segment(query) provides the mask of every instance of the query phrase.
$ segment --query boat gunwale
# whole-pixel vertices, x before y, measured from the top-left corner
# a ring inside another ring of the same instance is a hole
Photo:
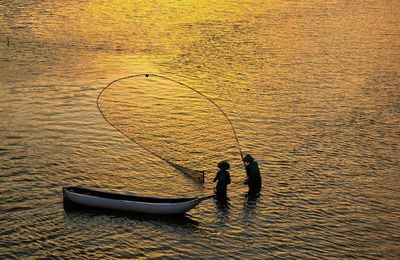
[[[162,198],[136,195],[132,194],[123,194],[105,191],[92,190],[87,188],[77,187],[63,187],[64,194],[66,192],[75,193],[73,194],[88,196],[98,198],[108,199],[120,201],[137,202],[139,203],[164,204],[185,203],[201,199],[201,197],[183,198]]]

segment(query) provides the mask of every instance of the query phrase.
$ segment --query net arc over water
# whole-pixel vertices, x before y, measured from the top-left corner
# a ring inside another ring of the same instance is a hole
[[[153,155],[164,161],[174,168],[198,182],[205,182],[205,172],[213,171],[217,163],[224,159],[237,157],[237,151],[243,159],[243,155],[235,129],[230,119],[217,103],[199,91],[190,86],[168,77],[155,74],[146,74],[131,75],[114,80],[101,90],[96,101],[100,113],[109,124],[123,135]]]

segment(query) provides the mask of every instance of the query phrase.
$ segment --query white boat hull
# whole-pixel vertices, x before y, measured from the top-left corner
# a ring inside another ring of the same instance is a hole
[[[86,206],[101,208],[106,209],[142,213],[149,214],[166,215],[183,214],[190,210],[196,206],[202,201],[211,197],[213,195],[207,196],[194,198],[187,201],[177,202],[150,202],[142,201],[122,200],[118,199],[101,197],[89,194],[83,194],[75,192],[71,189],[65,188],[63,188],[64,199],[74,203]]]

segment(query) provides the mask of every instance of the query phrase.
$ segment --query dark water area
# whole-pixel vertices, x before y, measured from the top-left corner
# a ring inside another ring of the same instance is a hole
[[[36,258],[75,258],[272,259],[398,259],[400,255],[400,8],[399,1],[220,1],[0,1],[0,259]],[[80,186],[117,192],[168,197],[183,197],[213,193],[216,162],[224,159],[230,160],[232,183],[228,189],[229,200],[225,203],[207,200],[181,218],[164,218],[63,207],[62,186]],[[118,78],[141,73],[164,75],[191,86],[216,102],[230,118],[236,130],[243,152],[252,154],[260,164],[263,181],[261,197],[246,199],[245,174],[233,135],[223,116],[214,107],[183,89],[173,89],[158,82],[131,90],[140,84],[134,78],[125,81],[114,95],[121,95],[117,103],[107,103],[130,128],[125,129],[136,138],[146,136],[144,144],[180,162],[206,171],[205,184],[199,184],[117,132],[103,119],[96,106],[97,96],[108,83]],[[157,102],[150,115],[146,102]]]

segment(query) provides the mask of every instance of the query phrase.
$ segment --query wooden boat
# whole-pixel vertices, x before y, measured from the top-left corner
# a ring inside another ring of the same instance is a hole
[[[196,206],[201,202],[214,196],[215,195],[202,196],[187,198],[163,198],[133,195],[115,193],[95,190],[79,187],[63,187],[63,196],[65,201],[72,202],[81,205],[106,209],[125,211],[149,214],[166,215],[183,214]]]

